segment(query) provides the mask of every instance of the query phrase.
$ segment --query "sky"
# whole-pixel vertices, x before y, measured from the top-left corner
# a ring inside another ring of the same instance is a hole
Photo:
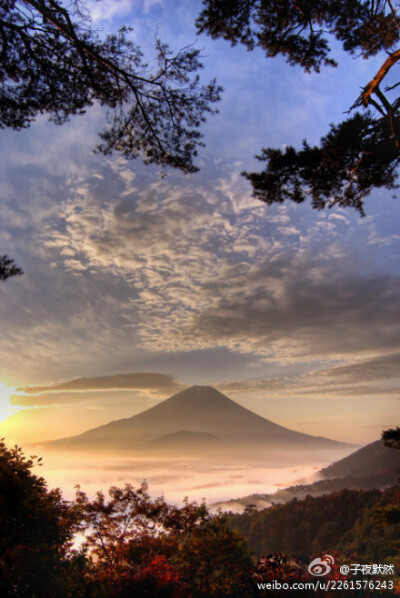
[[[155,31],[176,50],[190,43],[202,50],[203,82],[216,77],[224,90],[218,113],[202,127],[206,147],[200,150],[197,163],[201,170],[193,176],[142,164],[139,159],[129,162],[116,154],[106,157],[93,153],[105,116],[97,105],[59,128],[42,116],[22,133],[3,129],[0,151],[0,251],[14,257],[26,274],[0,284],[0,433],[21,443],[76,434],[112,420],[132,416],[192,384],[213,385],[240,404],[280,424],[302,432],[360,444],[378,439],[382,430],[399,423],[400,289],[400,202],[389,193],[377,190],[365,202],[367,217],[361,218],[355,211],[337,208],[317,213],[306,204],[267,206],[252,198],[250,185],[239,173],[261,167],[254,157],[264,147],[299,146],[305,137],[313,144],[327,131],[329,123],[340,121],[380,62],[348,58],[333,43],[340,65],[312,75],[287,65],[282,58],[267,60],[259,49],[253,52],[196,34],[194,22],[202,3],[177,1],[172,12],[166,0],[105,0],[88,4],[95,25],[106,33],[123,24],[133,26],[133,37],[151,63]]]

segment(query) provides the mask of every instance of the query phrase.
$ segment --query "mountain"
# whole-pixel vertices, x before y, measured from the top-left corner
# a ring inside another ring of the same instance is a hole
[[[76,436],[46,443],[48,447],[70,449],[115,449],[157,452],[161,449],[168,452],[181,451],[182,447],[198,449],[202,452],[220,450],[229,452],[234,447],[238,451],[250,450],[253,446],[281,450],[298,451],[299,449],[312,451],[329,450],[348,452],[350,446],[326,438],[312,436],[291,430],[274,423],[241,406],[210,386],[194,386],[175,395],[155,406],[131,418],[114,421]]]
[[[259,510],[268,507],[272,504],[283,504],[295,498],[300,500],[308,496],[318,496],[347,489],[356,490],[382,489],[396,484],[400,475],[400,451],[385,446],[381,439],[365,446],[346,457],[320,470],[318,475],[322,478],[311,484],[303,484],[281,489],[274,493],[259,493],[213,504],[213,508],[219,507],[225,510],[242,512],[247,505],[252,504]]]
[[[324,478],[328,478],[361,477],[378,475],[382,476],[386,475],[388,480],[393,480],[388,483],[394,483],[400,474],[400,451],[386,447],[381,439],[365,446],[346,457],[321,470],[321,474]]]

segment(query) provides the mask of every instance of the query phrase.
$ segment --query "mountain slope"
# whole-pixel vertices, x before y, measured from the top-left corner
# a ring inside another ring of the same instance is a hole
[[[362,477],[367,476],[387,474],[390,479],[396,476],[400,475],[400,451],[395,449],[391,449],[385,446],[383,440],[379,440],[365,446],[346,457],[321,470],[322,476],[326,478]]]
[[[194,386],[175,395],[155,406],[131,418],[118,420],[86,432],[81,435],[48,443],[54,446],[74,446],[100,448],[112,447],[117,448],[154,448],[158,438],[163,446],[173,445],[174,435],[181,433],[176,438],[180,444],[184,433],[186,445],[192,436],[198,442],[199,435],[210,435],[213,439],[236,445],[262,444],[273,447],[300,448],[314,450],[344,448],[348,445],[320,437],[316,437],[290,430],[264,418],[239,405],[212,387],[206,386]],[[203,445],[207,445],[206,436]]]
[[[324,478],[310,484],[303,484],[281,489],[274,493],[258,493],[214,504],[213,508],[220,507],[224,510],[235,510],[240,512],[249,504],[254,504],[258,510],[274,504],[283,504],[295,498],[302,499],[308,496],[319,496],[343,490],[357,490],[382,489],[396,484],[400,475],[400,451],[385,446],[381,439],[365,446],[346,457],[320,470],[319,474]]]

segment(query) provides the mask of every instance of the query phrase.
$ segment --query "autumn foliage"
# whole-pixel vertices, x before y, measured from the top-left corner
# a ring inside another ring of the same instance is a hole
[[[99,491],[93,499],[78,488],[74,502],[64,501],[60,490],[49,490],[44,479],[31,471],[41,460],[35,457],[27,458],[20,448],[9,449],[0,441],[0,596],[6,598],[243,598],[266,595],[282,595],[281,591],[264,593],[257,584],[275,580],[289,583],[313,579],[308,570],[309,561],[328,552],[336,561],[326,579],[342,579],[339,568],[340,562],[360,562],[370,554],[362,546],[370,541],[369,550],[379,550],[378,537],[384,537],[388,548],[379,554],[398,560],[398,543],[397,538],[400,489],[395,487],[383,493],[372,491],[357,498],[355,494],[330,495],[319,502],[309,499],[258,513],[251,511],[234,520],[221,514],[211,515],[205,505],[185,501],[182,507],[167,504],[163,498],[151,498],[144,483],[137,489],[128,484],[123,488],[111,487],[107,495]],[[333,530],[322,533],[326,543],[321,553],[318,543],[311,548],[313,521],[319,526],[324,519],[336,525],[352,521],[354,532],[346,547],[347,553],[333,549]],[[271,539],[279,549],[254,558],[245,539],[234,528],[235,524],[246,537],[248,528]],[[296,543],[300,529],[303,539],[303,548],[301,556],[295,542],[292,554],[282,552],[273,533],[280,531],[281,539],[280,546],[284,546],[290,535],[289,518],[294,527],[291,532]],[[304,590],[303,596],[316,595]],[[317,517],[317,507],[324,512]],[[384,597],[394,593],[379,593]]]
[[[48,490],[45,480],[32,473],[32,468],[41,462],[35,458],[26,458],[20,449],[8,449],[0,442],[0,595],[5,597],[26,598],[82,597],[101,598],[127,598],[132,596],[170,598],[213,598],[251,596],[253,591],[253,561],[246,544],[236,531],[229,530],[222,515],[211,515],[205,505],[185,501],[183,507],[170,506],[161,498],[151,499],[145,484],[135,490],[129,483],[123,488],[111,488],[107,496],[99,491],[93,500],[79,489],[74,502],[63,501],[60,490]],[[72,543],[75,537],[81,540],[78,548]]]

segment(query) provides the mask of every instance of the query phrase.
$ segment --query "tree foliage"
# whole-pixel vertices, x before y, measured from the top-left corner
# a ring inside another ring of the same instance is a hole
[[[381,87],[400,59],[400,15],[398,3],[394,0],[272,0],[268,3],[261,0],[203,0],[204,8],[197,21],[198,31],[207,33],[213,37],[226,39],[233,45],[241,43],[251,50],[257,46],[263,49],[268,58],[282,54],[291,65],[298,65],[306,71],[319,72],[323,66],[338,66],[329,44],[335,37],[342,45],[344,50],[358,58],[368,59],[382,53],[382,63],[375,75],[365,86],[349,111],[362,107],[364,112],[356,112],[337,125],[331,125],[330,130],[321,140],[319,146],[311,147],[305,141],[301,150],[290,147],[285,150],[269,148],[263,149],[258,159],[265,163],[264,171],[256,173],[242,173],[251,181],[255,196],[269,204],[289,199],[299,203],[311,195],[313,208],[320,209],[337,205],[354,207],[363,215],[363,200],[374,187],[396,188],[396,170],[399,164],[400,133],[399,124],[400,99],[396,93],[399,82]]]
[[[397,426],[396,428],[385,430],[382,434],[382,439],[387,447],[392,448],[400,449],[400,427]]]
[[[4,281],[11,277],[19,276],[23,274],[23,270],[15,264],[14,260],[6,255],[0,255],[0,280]]]
[[[400,488],[395,486],[384,491],[345,491],[315,498],[310,497],[256,512],[251,508],[242,515],[211,515],[205,505],[185,501],[182,507],[167,504],[163,498],[151,499],[145,483],[137,489],[128,484],[122,488],[112,487],[107,495],[100,491],[92,499],[79,489],[73,502],[64,501],[60,489],[49,490],[44,479],[31,471],[42,461],[35,456],[27,458],[19,447],[9,449],[0,441],[0,595],[5,598],[140,598],[249,598],[260,595],[282,595],[278,592],[261,593],[256,584],[275,580],[286,582],[312,580],[306,568],[311,559],[326,553],[334,555],[335,565],[328,579],[338,579],[338,565],[343,562],[389,562],[399,566]],[[261,557],[257,561],[252,557],[242,534]],[[79,538],[79,548],[73,543]]]
[[[202,68],[199,51],[191,47],[182,48],[176,55],[157,36],[155,40],[156,59],[154,68],[149,68],[139,47],[131,40],[131,28],[121,27],[117,33],[101,38],[91,24],[88,12],[79,0],[74,0],[68,5],[56,0],[3,0],[0,9],[0,128],[22,129],[30,126],[39,114],[48,114],[54,123],[61,125],[73,115],[80,114],[96,102],[107,109],[107,125],[100,134],[101,142],[97,147],[98,151],[109,155],[114,149],[130,160],[140,156],[146,164],[152,163],[177,168],[188,174],[199,170],[194,162],[199,146],[203,146],[200,126],[208,114],[216,112],[214,104],[219,101],[221,89],[213,80],[207,85],[201,85],[197,72]],[[0,260],[0,281],[23,272],[4,256]]]
[[[64,501],[60,490],[48,490],[45,480],[31,470],[42,461],[35,457],[27,458],[19,447],[9,449],[0,441],[0,595],[5,598],[127,598],[135,595],[144,598],[214,598],[252,596],[254,585],[252,577],[254,564],[243,538],[228,528],[222,515],[211,515],[205,505],[185,501],[183,508],[167,504],[163,498],[151,499],[145,484],[136,489],[128,484],[123,488],[111,487],[108,498],[101,491],[92,499],[79,489],[74,502]],[[79,548],[74,547],[75,538],[79,538]]]
[[[82,517],[82,531],[86,531],[85,548],[92,557],[91,573],[100,584],[105,596],[119,598],[131,596],[134,592],[142,597],[161,596],[201,598],[252,595],[253,587],[251,577],[252,561],[242,538],[226,527],[224,518],[220,515],[212,516],[204,504],[186,502],[181,508],[167,504],[162,498],[151,500],[145,483],[136,490],[129,484],[122,488],[113,487],[109,491],[109,499],[100,491],[94,500],[89,500],[85,493],[78,491],[76,503]]]
[[[80,560],[72,548],[72,540],[77,529],[76,511],[63,499],[60,490],[48,490],[45,480],[31,471],[34,467],[41,464],[41,459],[34,457],[27,458],[18,446],[9,450],[2,440],[0,446],[0,596],[7,598],[47,598],[72,596],[69,592],[73,584],[73,577],[77,578]]]
[[[259,557],[263,554],[283,552],[304,560],[310,562],[312,556],[337,551],[349,557],[356,554],[363,560],[357,562],[384,562],[394,560],[398,563],[400,558],[399,547],[400,520],[398,515],[400,504],[400,486],[394,486],[383,491],[377,490],[344,490],[316,497],[308,496],[303,500],[294,499],[285,504],[271,506],[256,513],[230,514],[228,524],[246,538],[250,547]]]
[[[67,9],[63,3],[55,0],[3,0],[0,9],[0,82],[0,127],[10,127],[17,130],[29,126],[39,113],[48,113],[55,123],[62,124],[72,115],[82,113],[95,101],[108,108],[108,126],[101,134],[102,142],[97,149],[105,153],[117,150],[130,159],[141,156],[145,162],[175,167],[187,172],[197,171],[193,161],[201,140],[200,125],[205,119],[206,114],[214,111],[213,104],[219,100],[220,89],[214,81],[203,87],[196,72],[201,68],[199,50],[188,47],[174,55],[166,45],[156,38],[156,68],[150,70],[138,46],[130,40],[130,28],[122,27],[118,33],[101,38],[91,25],[84,7],[76,2]]]

